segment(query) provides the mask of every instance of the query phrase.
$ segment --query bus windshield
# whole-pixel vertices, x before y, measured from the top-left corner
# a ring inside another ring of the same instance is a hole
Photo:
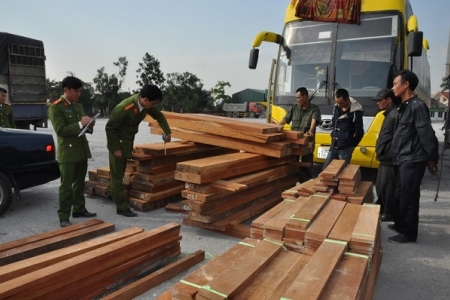
[[[391,86],[392,73],[400,68],[401,56],[401,50],[397,49],[398,25],[398,15],[374,14],[364,14],[361,18],[361,25],[329,23],[308,21],[297,21],[286,24],[283,36],[285,43],[285,47],[290,49],[287,55],[280,46],[277,83],[275,87],[275,105],[288,106],[295,103],[294,93],[297,88],[303,86],[316,94],[315,105],[330,107],[332,102],[326,99],[336,88],[344,88],[348,90],[350,95],[360,101],[365,98],[368,100],[376,94],[378,90]],[[369,109],[371,116],[378,110],[374,102],[370,101],[366,104],[374,109]],[[368,107],[362,103],[366,114]],[[328,113],[327,109],[321,113]]]

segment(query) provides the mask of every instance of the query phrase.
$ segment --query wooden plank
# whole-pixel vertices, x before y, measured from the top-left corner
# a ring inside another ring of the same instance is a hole
[[[199,146],[192,142],[181,141],[183,142],[175,141],[174,142],[166,143],[163,142],[147,144],[139,144],[134,146],[135,151],[141,152],[145,154],[154,156],[167,156],[186,152],[184,151],[195,149]],[[165,155],[164,150],[164,143],[166,150],[166,155]]]
[[[333,178],[338,177],[338,176],[345,166],[345,162],[346,161],[342,160],[335,159],[331,161],[331,162],[319,175],[320,177],[327,178]]]
[[[335,224],[346,204],[345,202],[338,201],[334,200],[330,200],[317,218],[309,228],[306,232],[305,237],[305,248],[307,245],[307,241],[312,240],[316,242],[323,242],[327,237]],[[286,235],[290,238],[294,238],[289,235],[289,231]]]
[[[180,224],[172,223],[157,228],[116,242],[91,252],[85,253],[39,270],[32,272],[15,279],[7,281],[0,286],[0,297],[27,298],[38,297],[53,290],[66,286],[86,276],[88,271],[91,274],[100,272],[106,268],[116,265],[121,262],[130,258],[151,251],[164,236],[168,236],[174,233],[179,234]]]
[[[343,256],[342,260],[334,272],[321,298],[324,300],[331,300],[349,299],[359,300],[364,291],[364,286],[366,282],[368,265],[369,260],[367,256],[359,255],[354,255],[348,252]]]
[[[243,291],[236,295],[233,299],[236,300],[265,300],[280,299],[284,291],[286,291],[310,259],[310,256],[305,255],[290,251],[283,251],[272,260],[257,276],[252,283]]]
[[[172,135],[175,139],[176,138],[217,146],[230,149],[247,151],[253,153],[279,158],[291,155],[292,153],[292,149],[289,142],[275,142],[264,144],[224,137],[203,133],[176,128],[171,127]],[[151,129],[151,134],[159,134],[163,131],[159,128],[153,127]]]
[[[143,232],[142,228],[134,227],[99,237],[67,247],[49,252],[40,255],[16,262],[0,267],[0,282],[4,282],[23,275],[40,269],[64,260],[87,252],[139,233]]]
[[[328,238],[336,240],[344,241],[349,243],[351,239],[355,226],[360,214],[362,206],[360,205],[348,203],[345,207],[342,212],[329,235]]]
[[[339,180],[346,181],[353,181],[356,177],[357,175],[360,171],[360,167],[361,166],[357,165],[350,164],[346,166],[339,176]]]
[[[231,267],[236,263],[234,259],[236,257],[240,257],[251,251],[255,245],[261,242],[260,240],[252,239],[247,238],[232,247],[222,255],[216,256],[199,268],[187,276],[181,281],[172,286],[172,297],[175,299],[194,299],[198,292],[198,286],[202,286],[208,284],[209,281],[226,269]]]
[[[276,239],[277,240],[282,241],[285,236],[286,236],[285,229],[286,224],[290,217],[296,213],[300,209],[308,202],[308,198],[304,197],[300,197],[293,201],[284,201],[277,206],[283,206],[283,210],[281,212],[274,216],[263,225],[264,229],[264,238]]]
[[[240,175],[251,172],[258,171],[272,167],[282,165],[288,162],[294,161],[295,157],[293,156],[283,157],[285,158],[267,160],[259,162],[249,164],[242,166],[236,166],[228,169],[221,172],[217,172],[204,175],[200,174],[188,173],[180,172],[176,171],[174,175],[175,179],[187,182],[198,184],[202,184],[215,181],[215,180],[224,179],[231,177]]]
[[[337,266],[347,248],[347,243],[329,240],[325,240],[306,265],[286,292],[281,296],[285,299],[306,299],[310,300],[319,299],[323,293]]]
[[[179,114],[180,116],[179,118],[175,117],[171,117],[168,121],[171,127],[176,127],[182,129],[217,135],[222,136],[231,137],[237,139],[246,140],[255,142],[260,143],[268,143],[283,140],[285,136],[284,132],[268,133],[265,134],[261,133],[257,133],[239,130],[223,126],[214,122],[196,119],[188,119],[183,117],[183,114]],[[149,126],[157,126],[159,125],[155,119],[149,119]],[[242,128],[247,130],[247,127]],[[248,125],[247,123],[244,125]]]
[[[225,231],[229,230],[234,226],[244,221],[249,219],[254,216],[259,214],[274,206],[282,200],[280,196],[278,190],[274,192],[261,198],[255,203],[232,214],[212,223],[206,223],[192,220],[188,217],[183,220],[183,224],[185,225],[215,230],[221,231]]]
[[[100,299],[107,300],[125,300],[134,298],[140,295],[154,287],[162,283],[184,271],[198,263],[204,260],[205,252],[200,250],[183,258],[161,269],[156,271],[149,275],[135,282],[130,284],[123,288],[113,293]]]
[[[251,133],[260,133],[264,134],[269,133],[281,132],[283,126],[273,124],[265,123],[258,123],[241,121],[236,119],[230,120],[229,118],[217,116],[201,114],[182,114],[164,111],[163,113],[167,119],[170,125],[170,120],[181,117],[185,120],[201,121],[205,121],[210,122],[210,127],[212,123],[214,123],[229,129],[235,129],[240,130]],[[152,120],[150,117],[147,117],[143,120],[148,122]]]
[[[213,209],[214,210],[198,213],[192,210],[189,214],[190,218],[194,220],[207,223],[211,223],[221,219],[230,215],[252,204],[256,200],[261,197],[268,194],[273,191],[273,187],[269,186],[257,190],[250,194],[247,194],[246,197],[241,197],[227,203],[223,203]],[[274,182],[274,186],[277,186],[277,188],[283,189],[291,185],[297,179],[287,179],[284,181],[278,181]]]
[[[203,288],[198,291],[197,300],[199,296],[208,299],[226,299],[233,298],[238,293],[247,287],[260,271],[282,251],[283,243],[277,244],[263,240],[247,253],[235,260],[238,261],[237,262],[213,278],[208,284],[208,289]]]
[[[165,264],[171,259],[173,259],[181,253],[181,249],[179,243],[181,236],[177,236],[173,233],[169,236],[157,241],[151,246],[153,249],[126,260],[114,266],[110,266],[97,273],[90,273],[66,286],[62,286],[51,291],[46,289],[43,293],[43,297],[48,298],[74,300],[88,300],[93,299],[111,290],[111,287],[117,286],[129,281],[147,270],[153,269]]]
[[[2,252],[0,259],[0,266],[11,263],[38,255],[77,243],[114,231],[114,224],[101,221],[102,222],[91,226],[80,226],[75,230],[70,231],[64,234],[60,234],[54,236],[48,235],[48,238],[38,240],[35,242],[25,244]],[[65,228],[71,227],[78,224],[74,224]],[[60,233],[62,231],[56,230]]]
[[[260,184],[262,182],[269,182],[293,174],[298,170],[290,163],[265,169],[247,173],[233,177],[227,179],[227,182],[240,184],[245,185],[249,188],[249,187]],[[207,194],[212,194],[217,193],[223,190],[212,185],[213,182],[205,184],[197,184],[186,182],[184,187],[188,190],[193,191],[200,193]]]
[[[235,182],[230,182],[223,180],[218,180],[211,182],[211,186],[221,189],[231,191],[236,191],[240,190],[245,189],[249,186],[242,184]]]
[[[92,226],[103,223],[103,221],[98,219],[92,219],[83,222],[74,224],[70,226],[49,231],[40,234],[32,235],[32,236],[16,240],[6,243],[0,244],[0,253],[4,251],[26,245],[27,244],[33,243],[53,237],[75,231]]]

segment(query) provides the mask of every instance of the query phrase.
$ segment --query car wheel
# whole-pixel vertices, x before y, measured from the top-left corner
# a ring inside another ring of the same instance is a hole
[[[9,208],[12,202],[13,198],[11,186],[9,181],[6,177],[6,176],[1,173],[0,174],[0,215],[4,214]]]
[[[249,114],[249,118],[255,118],[255,113],[254,112],[250,112]]]

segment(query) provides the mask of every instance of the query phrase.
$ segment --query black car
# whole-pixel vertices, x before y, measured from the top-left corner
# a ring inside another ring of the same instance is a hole
[[[0,127],[0,215],[6,212],[10,206],[14,198],[19,196],[19,191],[28,188],[43,184],[59,178],[60,174],[58,164],[56,160],[55,147],[53,136],[49,134],[26,130],[14,129],[9,129]]]

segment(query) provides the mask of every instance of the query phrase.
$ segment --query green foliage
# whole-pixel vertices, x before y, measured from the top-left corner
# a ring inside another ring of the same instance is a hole
[[[62,94],[61,82],[59,81],[51,80],[51,82],[49,78],[47,78],[46,81],[47,99],[51,102],[55,101],[55,100],[59,99]]]
[[[442,84],[440,86],[444,92],[444,90],[450,90],[450,75],[446,76],[448,77],[443,77],[442,80]]]
[[[207,106],[209,98],[209,93],[203,89],[203,84],[197,76],[188,72],[182,73],[171,73],[167,74],[167,85],[164,93],[162,102],[159,104],[161,108],[172,112],[193,113],[204,110]]]
[[[211,90],[212,97],[214,106],[216,107],[220,107],[225,103],[229,101],[231,101],[231,96],[225,94],[225,87],[231,87],[231,84],[227,81],[228,82],[222,81],[218,81],[216,85]]]
[[[120,102],[119,92],[125,79],[128,63],[125,57],[119,57],[118,61],[113,63],[113,64],[119,68],[118,74],[112,74],[110,75],[105,72],[104,66],[97,70],[97,76],[93,79],[95,91],[97,93],[94,99],[94,107],[100,110],[103,115],[110,113],[115,106]]]
[[[135,71],[139,74],[135,76],[139,79],[135,82],[141,87],[146,84],[152,84],[158,86],[159,88],[164,89],[163,85],[165,81],[164,75],[160,68],[160,63],[155,57],[146,52],[143,58],[143,62],[139,63],[139,68]]]

